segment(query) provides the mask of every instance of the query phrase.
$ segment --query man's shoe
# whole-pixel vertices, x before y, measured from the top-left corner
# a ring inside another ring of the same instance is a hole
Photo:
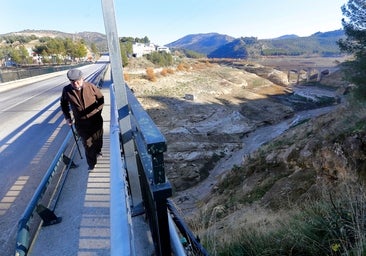
[[[89,173],[90,172],[94,170],[94,166],[89,166],[88,169]]]

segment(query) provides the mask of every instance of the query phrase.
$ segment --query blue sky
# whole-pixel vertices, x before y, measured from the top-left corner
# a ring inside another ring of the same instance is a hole
[[[341,6],[347,3],[347,0],[180,0],[114,0],[118,33],[120,37],[124,36],[141,37],[147,36],[151,42],[161,45],[170,43],[190,34],[207,33],[215,32],[235,37],[253,36],[260,39],[273,38],[288,34],[295,34],[299,36],[308,36],[316,32],[324,32],[342,28],[341,21],[342,17]],[[87,31],[105,33],[101,4],[101,0],[1,0],[0,34],[20,31],[26,29],[48,29],[71,33]]]

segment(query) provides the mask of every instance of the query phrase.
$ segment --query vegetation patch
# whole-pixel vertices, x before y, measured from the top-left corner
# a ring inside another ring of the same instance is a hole
[[[269,219],[261,224],[249,224],[242,228],[230,232],[230,240],[220,239],[215,236],[216,242],[206,239],[214,237],[211,229],[211,233],[204,237],[204,244],[213,255],[264,255],[262,256],[283,255],[363,255],[365,251],[366,229],[366,218],[364,214],[366,210],[366,201],[365,192],[357,186],[353,187],[347,185],[342,187],[339,191],[324,191],[325,193],[318,201],[299,207],[295,207],[289,211],[289,215],[283,215],[281,211],[273,223]],[[224,230],[220,233],[228,232]]]

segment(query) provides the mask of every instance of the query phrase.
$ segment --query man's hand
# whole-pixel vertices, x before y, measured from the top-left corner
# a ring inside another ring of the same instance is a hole
[[[66,119],[67,124],[70,126],[72,126],[74,123],[75,122],[71,119]]]

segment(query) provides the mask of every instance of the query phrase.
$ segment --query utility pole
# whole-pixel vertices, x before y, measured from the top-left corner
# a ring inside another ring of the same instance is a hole
[[[134,142],[132,136],[132,132],[130,114],[127,98],[125,80],[124,82],[123,70],[120,47],[115,17],[114,5],[113,0],[102,0],[102,6],[106,33],[108,44],[112,75],[115,92],[115,96],[118,113],[118,116],[120,131],[122,135],[122,140],[124,153],[132,197],[133,206],[135,207],[142,202],[142,198],[141,193],[136,159]]]

